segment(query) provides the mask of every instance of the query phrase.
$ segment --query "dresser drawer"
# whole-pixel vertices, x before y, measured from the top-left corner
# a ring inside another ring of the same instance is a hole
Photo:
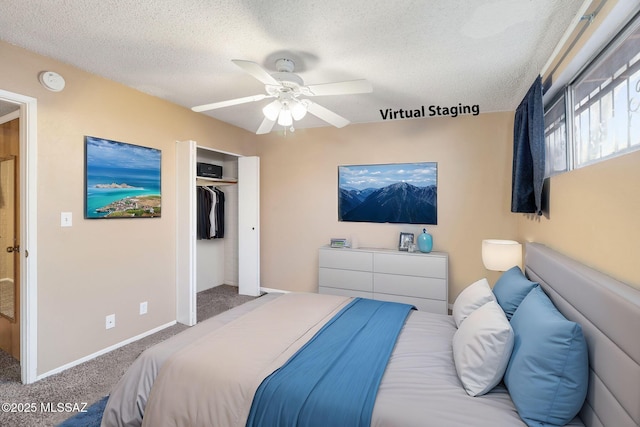
[[[443,256],[428,256],[417,254],[396,254],[374,253],[374,272],[379,273],[397,274],[402,275],[432,277],[437,278],[446,279],[447,275],[447,259]]]
[[[340,296],[353,297],[359,297],[364,298],[373,299],[373,295],[372,292],[365,292],[346,289],[335,288],[325,287],[319,286],[319,294],[327,294]]]
[[[447,283],[445,279],[399,275],[395,275],[383,273],[374,273],[374,292],[379,293],[392,294],[439,300],[445,300],[447,297]]]
[[[360,291],[371,292],[373,291],[373,273],[369,272],[337,269],[320,267],[319,270],[319,286],[322,287],[341,288]]]
[[[346,249],[325,249],[327,248],[319,250],[319,267],[327,267],[339,269],[366,271],[372,271],[373,263],[373,254],[369,252],[363,252],[353,251]]]
[[[446,301],[428,299],[397,295],[383,294],[377,293],[373,295],[375,300],[387,301],[403,303],[413,305],[420,311],[425,311],[440,314],[448,314],[448,309]]]

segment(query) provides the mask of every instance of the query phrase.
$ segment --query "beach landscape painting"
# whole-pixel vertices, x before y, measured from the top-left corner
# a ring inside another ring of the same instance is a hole
[[[161,217],[161,150],[90,136],[85,136],[85,219],[135,218]]]
[[[437,162],[420,162],[414,163],[364,165],[338,166],[338,211],[339,221],[386,223],[396,223],[433,225],[437,224]]]

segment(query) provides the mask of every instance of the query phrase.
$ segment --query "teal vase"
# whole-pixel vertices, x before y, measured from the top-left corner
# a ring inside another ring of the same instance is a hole
[[[424,228],[423,231],[418,237],[417,241],[420,252],[427,253],[431,252],[431,251],[433,247],[433,239],[431,234],[427,233],[426,228]]]

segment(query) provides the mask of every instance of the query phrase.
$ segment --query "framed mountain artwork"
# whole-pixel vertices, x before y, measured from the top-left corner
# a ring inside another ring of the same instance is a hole
[[[432,225],[437,224],[437,162],[421,162],[419,163],[408,163],[338,166],[338,221],[386,223],[398,223]]]

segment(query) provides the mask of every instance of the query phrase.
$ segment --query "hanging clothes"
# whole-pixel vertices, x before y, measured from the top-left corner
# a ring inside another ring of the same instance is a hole
[[[211,209],[212,200],[211,199],[211,193],[204,188],[199,186],[196,188],[197,192],[197,207],[196,211],[197,219],[197,234],[196,232],[197,239],[209,239],[210,221],[208,213]]]
[[[217,188],[213,189],[215,190],[217,196],[217,200],[215,212],[215,217],[216,229],[215,238],[224,238],[224,228],[225,199],[225,195],[223,191]]]
[[[210,193],[211,201],[212,201],[211,206],[209,213],[209,221],[210,225],[209,230],[207,234],[207,238],[216,238],[216,230],[217,226],[216,222],[217,218],[216,213],[218,200],[217,199],[217,193],[214,189],[209,187],[204,188]]]
[[[197,230],[196,237],[200,240],[205,239],[220,238],[224,238],[224,201],[225,203],[224,193],[218,188],[202,186],[197,186]]]

